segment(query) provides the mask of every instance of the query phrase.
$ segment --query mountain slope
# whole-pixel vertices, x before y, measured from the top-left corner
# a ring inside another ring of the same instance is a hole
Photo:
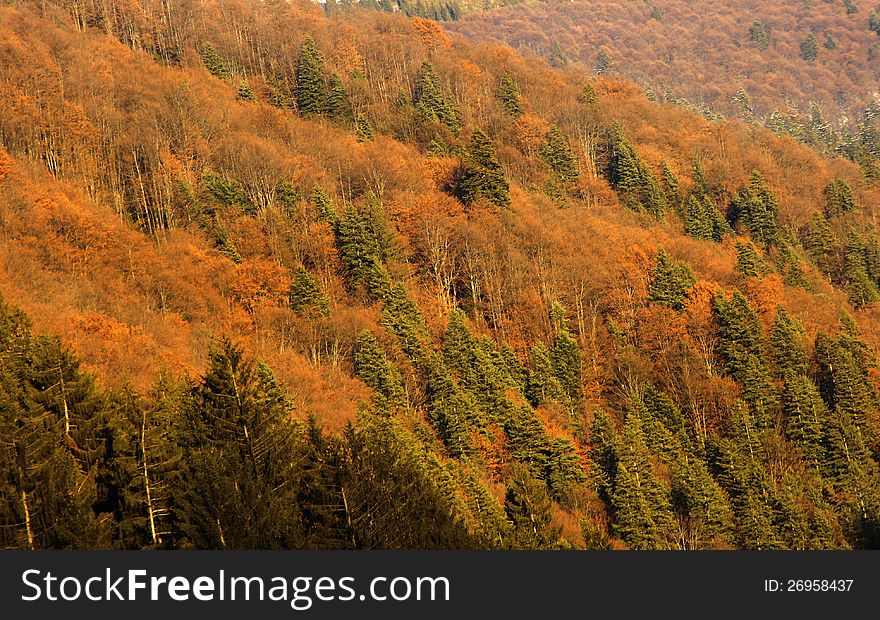
[[[314,4],[144,2],[117,6],[22,2],[0,9],[0,239],[0,293],[35,322],[4,306],[0,325],[3,428],[36,428],[56,459],[34,460],[33,478],[4,477],[3,546],[218,547],[222,546],[411,547],[819,548],[876,546],[880,511],[877,368],[880,267],[875,222],[878,193],[852,161],[822,158],[812,149],[737,121],[713,122],[675,105],[653,103],[630,81],[551,67],[506,47],[467,44],[430,22],[360,10],[328,17]],[[19,497],[46,492],[49,462],[91,495],[77,505],[79,539],[63,541],[25,531]],[[155,514],[139,490],[149,486],[146,462],[163,478],[162,536],[144,526]],[[76,407],[68,407],[64,382],[78,386]],[[97,386],[72,360],[98,373]],[[72,352],[39,332],[62,337]]]

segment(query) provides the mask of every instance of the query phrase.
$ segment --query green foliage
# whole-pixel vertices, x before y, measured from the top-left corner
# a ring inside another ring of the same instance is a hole
[[[809,62],[816,60],[819,51],[817,39],[813,33],[810,33],[800,44],[800,54],[802,59]]]
[[[675,261],[660,247],[651,276],[648,293],[650,302],[666,305],[678,311],[682,310],[696,279],[687,263]]]
[[[406,405],[406,393],[402,378],[398,370],[387,359],[375,337],[369,332],[365,331],[358,335],[355,356],[355,370],[360,378],[370,387],[375,390],[374,401],[379,411],[387,411]]]
[[[876,245],[864,240],[856,232],[849,232],[844,257],[844,281],[850,302],[858,308],[866,306],[880,300],[880,290],[878,290],[878,273],[880,269],[877,258]]]
[[[596,65],[595,69],[597,74],[602,75],[608,73],[612,69],[614,62],[610,54],[606,50],[602,49],[598,53]]]
[[[713,300],[713,310],[718,326],[718,342],[717,349],[728,373],[736,379],[743,381],[754,360],[762,360],[764,353],[762,331],[758,317],[743,294],[736,289],[730,298],[718,294]]]
[[[598,97],[593,86],[590,82],[586,82],[582,90],[580,99],[583,104],[589,106],[595,106],[598,102]]]
[[[737,259],[735,270],[739,273],[747,277],[751,277],[760,278],[769,273],[770,269],[756,248],[749,242],[743,243],[737,242],[735,247],[736,251]]]
[[[327,110],[328,96],[324,74],[324,59],[313,38],[307,34],[300,48],[296,72],[296,85],[295,92],[297,108],[300,114],[304,116],[324,114]]]
[[[221,80],[225,80],[231,77],[232,73],[227,63],[211,43],[205,42],[200,49],[203,64],[210,73]]]
[[[311,193],[311,201],[314,206],[315,212],[318,220],[333,223],[337,223],[337,216],[333,202],[331,197],[324,189],[319,186],[315,186]]]
[[[509,189],[509,184],[500,165],[496,160],[494,147],[490,139],[479,129],[473,129],[467,153],[453,183],[453,194],[466,205],[472,205],[480,198],[484,198],[493,205],[500,207],[506,207],[510,206]]]
[[[815,265],[826,275],[833,275],[836,271],[836,241],[829,223],[822,213],[815,212],[807,229],[804,236],[804,248],[811,256]]]
[[[247,81],[243,80],[238,83],[237,98],[241,100],[248,101],[253,101],[255,98],[253,90],[250,86]]]
[[[514,549],[557,549],[560,532],[551,526],[551,502],[546,490],[546,486],[532,477],[527,468],[517,466],[514,470],[505,499],[505,508],[508,518],[513,525],[513,531],[508,545]]]
[[[341,80],[337,74],[333,73],[330,77],[329,84],[329,88],[326,101],[326,115],[333,120],[342,121],[350,121],[353,115],[351,104],[346,90]]]
[[[623,203],[630,209],[640,212],[645,211],[657,218],[662,218],[667,206],[665,196],[659,187],[653,174],[638,156],[634,148],[624,137],[619,127],[615,125],[610,132],[609,145],[610,154],[608,174],[610,182],[620,196]]]
[[[760,51],[766,50],[769,46],[769,37],[763,22],[755,20],[749,30],[750,39]]]
[[[505,73],[501,78],[496,95],[505,114],[516,117],[523,113],[523,108],[520,99],[521,95],[517,83],[510,75]]]
[[[358,142],[364,142],[371,141],[374,136],[374,131],[369,120],[364,114],[360,113],[355,118],[355,134]]]
[[[826,202],[824,212],[825,216],[829,219],[841,214],[854,211],[856,207],[852,190],[845,180],[838,178],[828,184],[824,189],[824,194],[826,198]]]
[[[541,157],[561,182],[567,184],[576,180],[579,175],[577,159],[565,135],[554,125],[550,130],[539,152]]]
[[[760,173],[754,170],[749,184],[738,192],[731,203],[728,213],[728,218],[733,225],[740,223],[747,229],[753,240],[767,247],[776,244],[779,238],[778,207],[776,200]]]
[[[434,70],[433,65],[426,59],[422,64],[416,83],[413,99],[416,108],[424,118],[432,122],[438,122],[445,126],[450,132],[457,135],[461,129],[461,113],[455,104],[452,98],[441,85],[440,80]]]
[[[367,199],[362,205],[350,205],[344,215],[335,225],[336,244],[351,284],[364,284],[375,297],[382,298],[389,293],[391,284],[384,267],[385,261],[394,254],[395,248],[393,233],[389,230],[381,203],[374,199]]]
[[[696,195],[691,195],[687,200],[684,218],[685,231],[689,236],[700,239],[720,242],[725,234],[730,233],[730,228],[723,216],[711,198],[706,195],[699,199]]]
[[[316,313],[318,315],[326,317],[330,315],[330,305],[319,284],[304,267],[298,267],[294,272],[288,297],[291,310],[298,314]]]
[[[800,323],[781,306],[777,306],[777,312],[771,327],[768,356],[778,377],[784,377],[790,374],[800,375],[806,372],[807,360],[807,355],[804,343],[804,331]]]

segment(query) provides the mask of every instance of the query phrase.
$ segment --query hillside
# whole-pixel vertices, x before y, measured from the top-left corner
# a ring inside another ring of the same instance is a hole
[[[20,1],[0,8],[0,430],[0,547],[627,548],[860,548],[880,545],[880,406],[876,354],[880,346],[880,252],[875,224],[880,195],[861,167],[738,121],[711,121],[682,106],[653,102],[631,81],[548,64],[502,45],[473,44],[447,35],[435,22],[355,8],[330,15],[312,3],[138,1],[118,5]]]
[[[591,72],[614,72],[628,77],[650,89],[659,99],[683,100],[725,115],[768,120],[775,111],[781,120],[793,114],[808,118],[813,103],[827,124],[854,132],[867,106],[877,98],[880,55],[879,23],[872,0],[847,0],[762,2],[757,0],[736,0],[724,3],[696,3],[684,0],[660,0],[636,3],[625,0],[592,0],[588,2],[529,3],[469,16],[445,27],[477,41],[497,41],[528,50],[556,64],[575,63]]]

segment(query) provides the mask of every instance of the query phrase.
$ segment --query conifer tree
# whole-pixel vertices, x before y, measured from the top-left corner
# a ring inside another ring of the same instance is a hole
[[[856,233],[851,231],[848,236],[844,257],[844,277],[846,289],[850,302],[858,308],[866,306],[880,300],[880,290],[878,290],[877,282],[870,277],[863,242]]]
[[[757,48],[762,51],[767,49],[769,46],[769,37],[763,22],[756,20],[749,29],[750,38]]]
[[[685,263],[673,261],[661,247],[657,255],[649,287],[649,300],[655,303],[667,305],[676,310],[681,310],[688,297],[689,293],[696,281],[695,277],[690,269]]]
[[[461,131],[461,114],[441,85],[440,80],[430,62],[425,60],[422,64],[416,85],[413,101],[418,111],[429,121],[439,122],[456,135]]]
[[[575,181],[579,174],[577,159],[565,135],[554,125],[550,130],[540,150],[540,156],[558,178],[565,184]]]
[[[520,92],[515,80],[510,75],[505,73],[501,78],[498,90],[496,95],[505,114],[516,117],[521,115],[523,111],[522,105],[520,99]]]
[[[527,468],[520,466],[514,469],[505,499],[505,508],[508,518],[513,525],[513,530],[509,546],[515,549],[551,549],[557,547],[559,534],[550,524],[551,518],[551,502],[546,490],[546,486],[532,477]]]
[[[474,129],[463,164],[457,175],[453,191],[456,196],[466,205],[471,205],[480,197],[499,207],[506,207],[510,205],[509,186],[502,169],[496,159],[494,146],[486,134],[479,129]]]
[[[798,321],[793,317],[781,306],[777,306],[777,312],[772,325],[769,344],[769,356],[778,377],[784,377],[789,374],[802,374],[806,371],[807,359],[806,349],[803,342],[804,332]]]
[[[804,247],[811,257],[818,268],[826,275],[832,275],[837,271],[836,264],[835,237],[827,220],[821,212],[815,212],[805,234]]]
[[[207,70],[213,75],[221,80],[225,80],[231,77],[231,71],[229,67],[217,50],[213,46],[211,43],[206,42],[201,48],[202,61]]]
[[[732,224],[742,223],[755,241],[767,247],[777,243],[779,236],[778,209],[776,200],[760,173],[755,170],[747,187],[742,188],[731,203],[728,216]]]
[[[330,316],[330,305],[318,283],[305,268],[300,266],[294,272],[288,298],[291,310],[298,314],[305,314],[311,312],[318,316]]]
[[[736,271],[747,277],[751,277],[760,278],[767,274],[770,270],[758,251],[751,243],[745,243],[737,242],[735,247],[737,256]]]
[[[183,449],[182,466],[176,486],[175,513],[178,528],[195,548],[299,548],[305,543],[301,516],[297,499],[297,432],[291,418],[291,404],[269,368],[263,363],[254,363],[246,359],[241,348],[224,339],[210,352],[208,370],[193,389],[190,401],[185,407],[177,440]]]
[[[743,380],[750,363],[750,357],[762,360],[764,351],[761,326],[757,316],[745,297],[740,291],[735,290],[729,299],[721,295],[715,297],[713,301],[713,310],[719,329],[718,352],[722,359],[729,374],[738,380]]]
[[[374,131],[367,117],[362,112],[355,117],[355,134],[358,142],[367,142],[372,140],[374,136]]]
[[[586,82],[582,90],[580,99],[583,104],[589,106],[595,106],[598,102],[598,97],[593,86],[590,82]]]
[[[809,62],[816,60],[819,50],[817,40],[814,34],[810,33],[800,44],[800,54],[802,59]]]
[[[618,125],[611,128],[609,143],[610,156],[609,161],[609,181],[621,196],[622,202],[629,208],[635,211],[646,211],[657,218],[662,218],[667,206],[665,196],[656,181],[653,174],[639,158],[634,148],[624,137]]]
[[[824,189],[824,194],[826,198],[825,210],[824,211],[826,218],[832,218],[838,215],[855,210],[855,200],[851,189],[845,180],[838,178],[828,184]]]
[[[596,66],[596,73],[600,75],[608,73],[613,66],[614,62],[610,54],[606,50],[602,49],[598,54]]]
[[[323,114],[327,109],[327,92],[324,75],[324,59],[313,38],[307,34],[300,48],[296,74],[296,98],[297,108],[301,115],[306,116]]]
[[[339,121],[346,121],[350,120],[353,114],[348,94],[338,74],[334,73],[330,75],[329,88],[326,101],[326,113],[329,118]]]
[[[360,378],[370,387],[376,391],[374,400],[380,411],[388,410],[394,407],[400,407],[406,404],[405,388],[399,372],[387,359],[375,337],[369,331],[364,331],[357,337],[357,346],[355,354],[355,370]]]
[[[237,94],[238,99],[246,101],[252,101],[255,99],[253,90],[250,86],[247,81],[243,80],[239,84]]]

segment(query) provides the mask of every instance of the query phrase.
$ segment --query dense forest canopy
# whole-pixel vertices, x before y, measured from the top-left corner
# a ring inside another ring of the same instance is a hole
[[[830,129],[857,134],[866,109],[878,100],[880,59],[880,5],[872,0],[786,0],[777,2],[742,0],[720,3],[693,2],[688,0],[653,0],[645,3],[626,0],[593,0],[581,2],[534,2],[472,15],[445,27],[477,41],[495,40],[534,53],[561,67],[571,62],[593,73],[621,73],[646,87],[654,98],[687,104],[708,113],[764,122],[776,130],[790,134],[804,132],[800,125],[821,133]],[[823,136],[812,136],[807,139],[822,143]]]
[[[876,356],[880,342],[880,262],[876,136],[864,135],[859,157],[836,157],[739,120],[710,120],[693,110],[648,99],[643,88],[619,76],[548,63],[502,45],[468,43],[426,19],[353,7],[340,12],[307,2],[143,0],[121,2],[19,1],[0,9],[0,547],[225,548],[872,548],[880,545],[880,399]]]

